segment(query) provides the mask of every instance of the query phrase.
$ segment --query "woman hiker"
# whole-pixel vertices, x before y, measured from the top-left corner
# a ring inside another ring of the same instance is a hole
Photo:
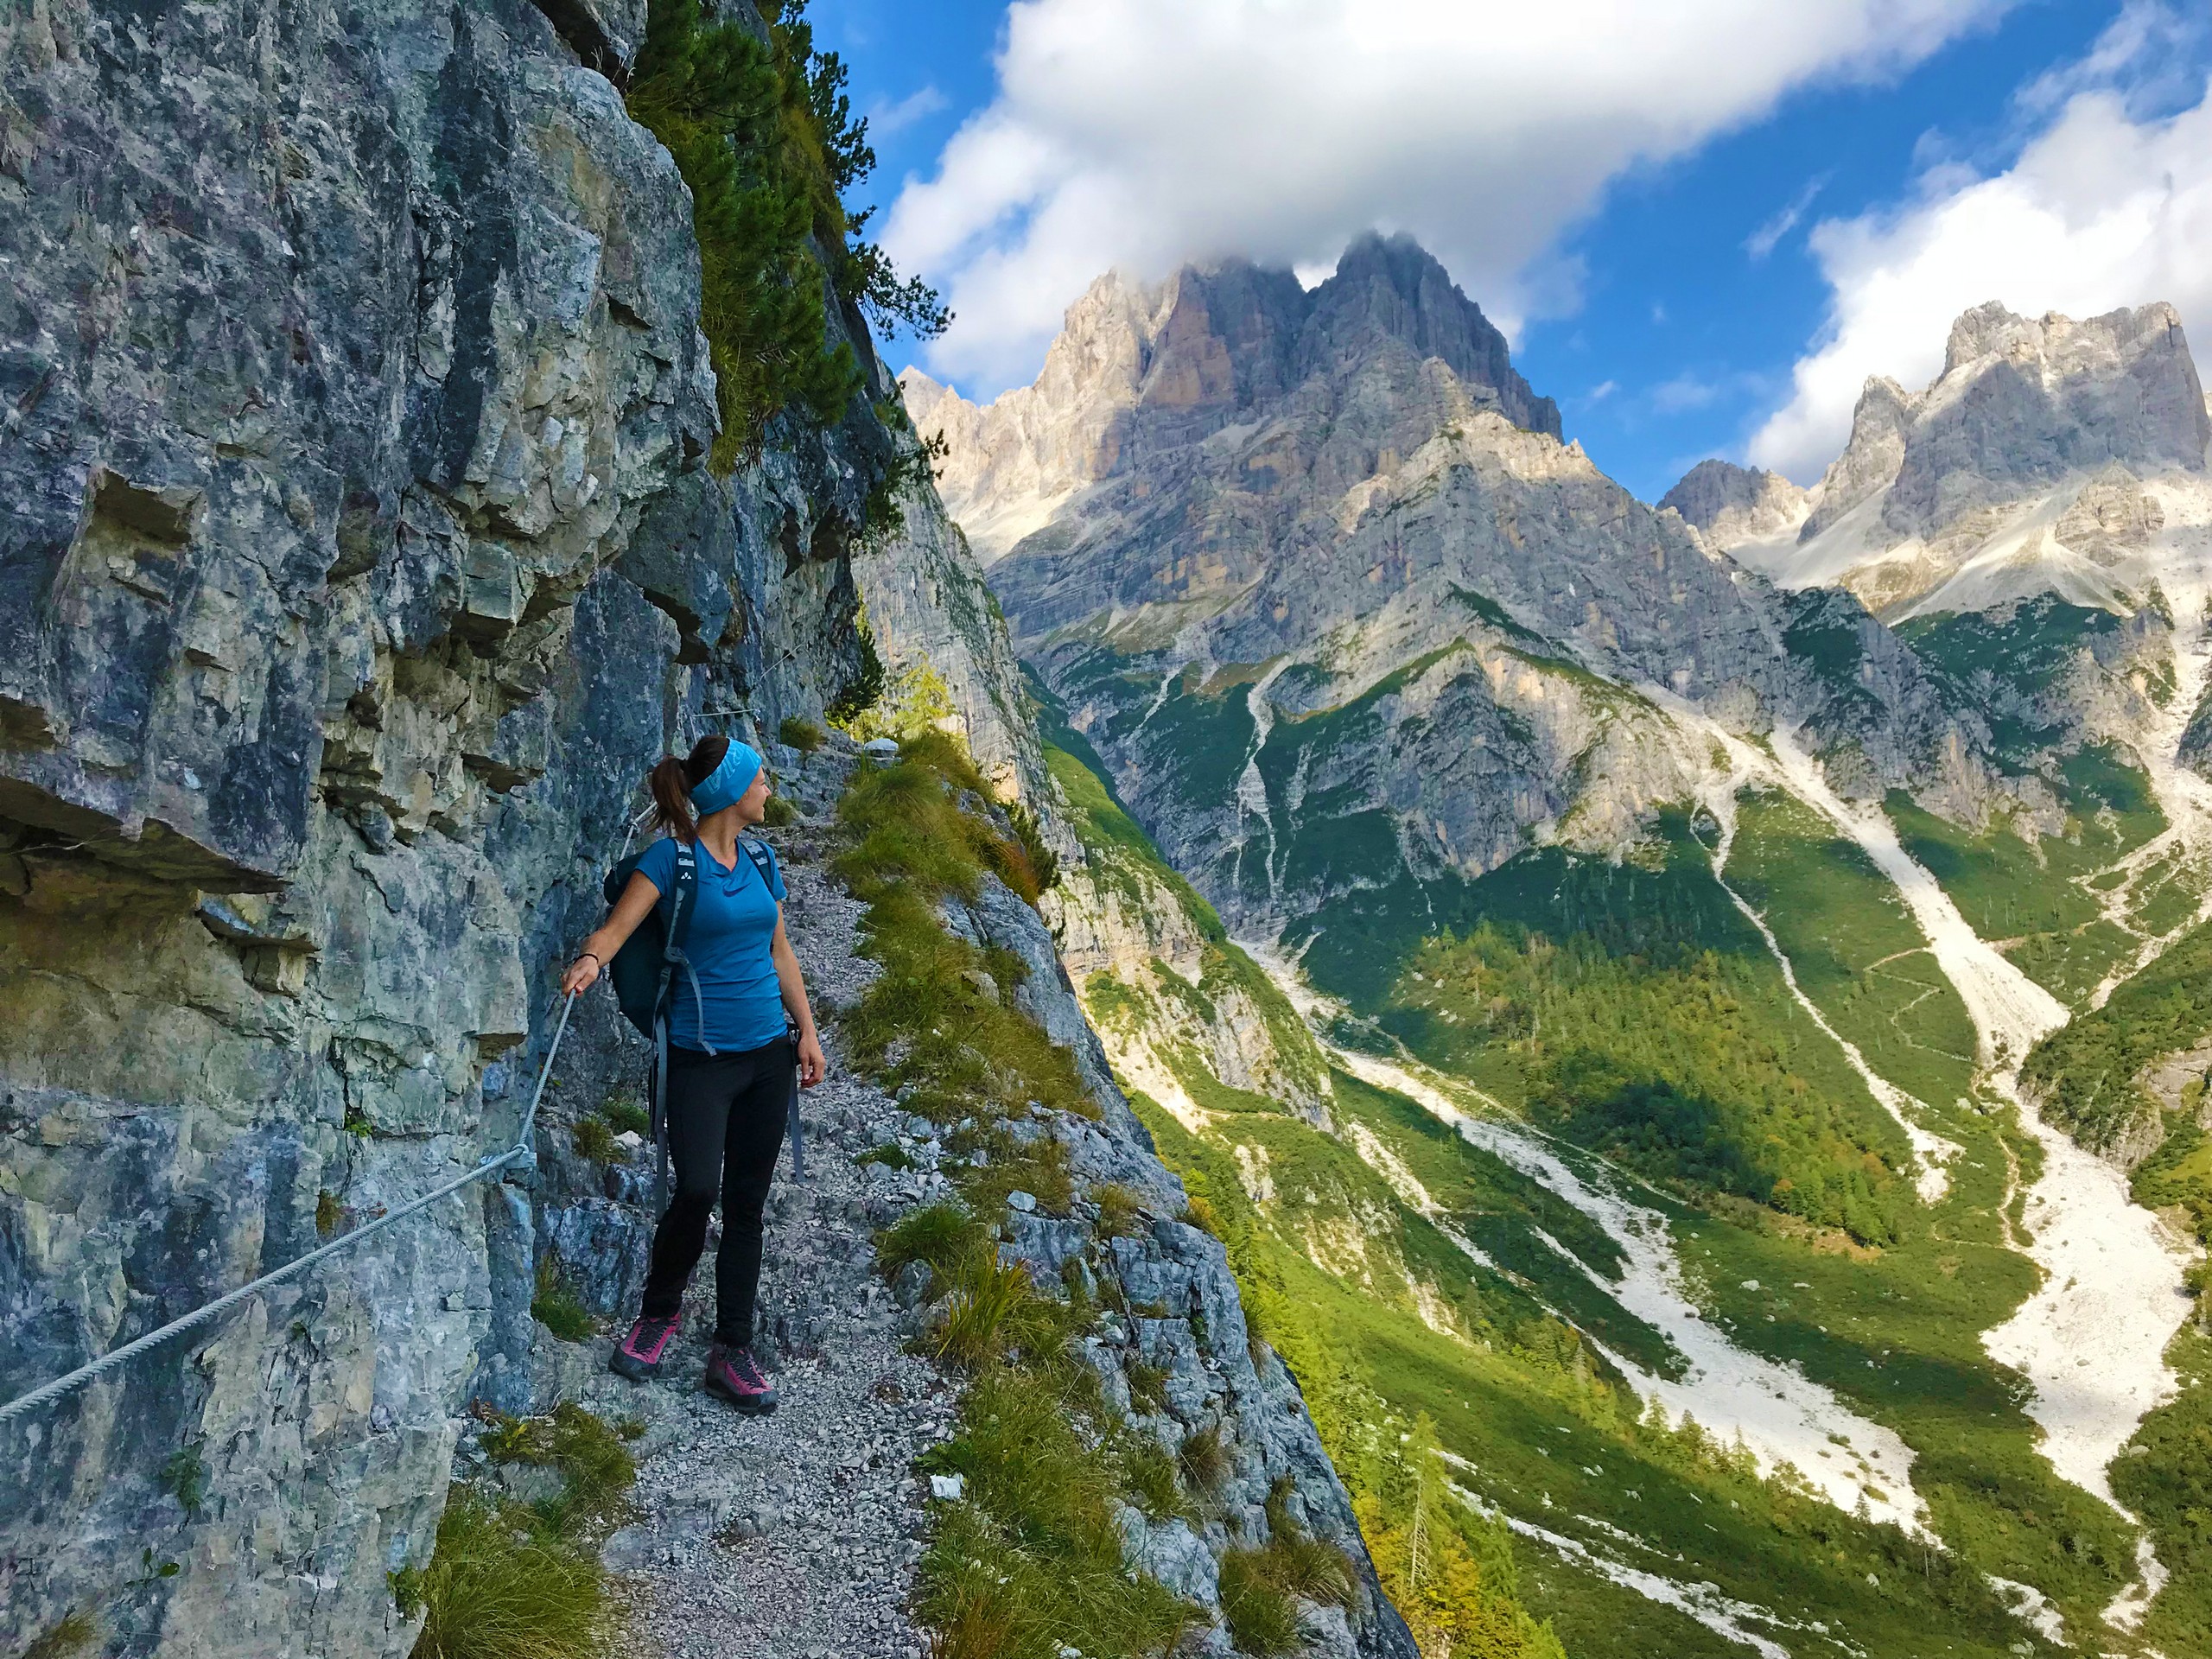
[[[771,852],[764,871],[739,843],[741,831],[762,821],[770,786],[760,754],[745,743],[710,734],[684,760],[664,756],[649,774],[657,829],[667,833],[646,850],[606,923],[588,938],[561,982],[564,993],[585,991],[674,881],[678,838],[697,851],[696,901],[683,946],[697,982],[683,975],[671,995],[665,1125],[676,1191],[655,1231],[639,1317],[612,1357],[612,1369],[637,1380],[655,1376],[677,1327],[685,1286],[703,1249],[710,1211],[720,1192],[723,1234],[716,1262],[717,1322],[704,1383],[747,1414],[773,1411],[778,1397],[750,1346],[763,1243],[763,1209],[784,1137],[793,1060],[806,1087],[819,1084],[827,1069],[797,960],[780,918],[785,886]],[[794,1057],[785,1015],[798,1034]]]

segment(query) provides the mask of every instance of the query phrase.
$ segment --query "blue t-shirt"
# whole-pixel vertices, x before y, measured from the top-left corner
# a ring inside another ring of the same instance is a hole
[[[744,846],[736,849],[734,866],[725,869],[702,843],[696,843],[696,900],[683,946],[698,982],[696,999],[690,976],[678,969],[671,988],[670,1041],[687,1049],[741,1052],[765,1046],[785,1034],[785,1019],[771,949],[785,886],[771,849],[767,884]],[[676,842],[664,837],[644,851],[636,868],[664,897],[675,888]],[[701,1039],[699,1013],[703,1002],[706,1040]]]

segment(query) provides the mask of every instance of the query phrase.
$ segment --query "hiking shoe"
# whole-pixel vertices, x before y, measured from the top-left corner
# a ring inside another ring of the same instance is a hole
[[[750,1345],[730,1347],[716,1342],[710,1350],[704,1381],[706,1389],[726,1398],[741,1414],[765,1415],[775,1410],[779,1399],[773,1385],[760,1368]]]
[[[676,1316],[659,1318],[641,1315],[611,1356],[610,1370],[639,1381],[650,1379],[658,1372],[666,1349],[677,1331],[680,1319]]]

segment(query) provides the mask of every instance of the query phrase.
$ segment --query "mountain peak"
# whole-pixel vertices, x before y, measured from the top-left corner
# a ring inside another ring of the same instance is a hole
[[[1495,391],[1503,413],[1518,426],[1561,437],[1559,411],[1553,399],[1538,397],[1511,363],[1505,337],[1451,278],[1442,264],[1409,235],[1369,232],[1348,246],[1333,275],[1313,291],[1303,365],[1310,370],[1344,365],[1374,349],[1382,340],[1395,340],[1423,357],[1440,359],[1464,381]]]
[[[1790,586],[1840,582],[1885,615],[1974,609],[2050,588],[2077,602],[2129,608],[2128,588],[2153,574],[2166,510],[2148,486],[2202,493],[2212,434],[2203,390],[2174,308],[2158,302],[2079,320],[2055,313],[2026,318],[1993,301],[1961,313],[1948,332],[1943,371],[1923,393],[1881,377],[1866,381],[1847,447],[1815,487],[1796,550],[1754,551],[1751,562]]]
[[[1806,516],[1808,493],[1785,477],[1758,468],[1748,468],[1717,458],[1700,461],[1660,500],[1659,506],[1674,510],[1703,534],[1708,544],[1725,550],[1753,540],[1767,540],[1796,530]]]

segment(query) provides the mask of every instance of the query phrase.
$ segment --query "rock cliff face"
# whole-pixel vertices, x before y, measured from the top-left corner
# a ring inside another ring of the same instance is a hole
[[[1976,715],[1948,702],[1911,653],[1848,598],[1790,600],[1716,553],[1679,512],[1655,512],[1599,473],[1494,347],[1497,337],[1418,248],[1371,239],[1354,247],[1289,327],[1283,281],[1244,267],[1182,274],[1160,290],[1152,321],[1109,278],[1077,303],[1038,385],[976,411],[908,372],[905,387],[920,427],[948,435],[948,507],[1014,544],[989,570],[1019,645],[1065,703],[1172,863],[1192,874],[1236,931],[1274,932],[1337,896],[1410,876],[1472,879],[1541,842],[1613,851],[1634,841],[1656,804],[1688,798],[1710,767],[1710,745],[1680,732],[1662,705],[1683,698],[1741,732],[1808,725],[1853,793],[1909,784],[1973,802],[1986,792]],[[1742,487],[1721,480],[1699,512],[1795,512],[1783,480]]]
[[[1109,272],[1071,307],[1038,380],[980,409],[912,368],[901,377],[910,413],[925,433],[944,432],[951,451],[940,484],[946,504],[989,564],[1046,523],[1071,495],[1097,481],[1147,472],[1156,459],[1217,435],[1263,499],[1284,459],[1254,449],[1243,428],[1268,419],[1293,395],[1328,399],[1341,416],[1362,412],[1343,381],[1380,363],[1398,372],[1432,358],[1449,369],[1473,407],[1496,410],[1515,425],[1559,435],[1559,412],[1551,399],[1537,397],[1510,364],[1503,338],[1429,256],[1408,241],[1370,237],[1349,248],[1333,276],[1307,294],[1290,274],[1233,260],[1211,269],[1186,268],[1159,286],[1138,286]],[[1375,430],[1349,429],[1320,463],[1348,482],[1372,468],[1376,444],[1411,450],[1395,420]]]
[[[2048,590],[2075,604],[2133,611],[2161,566],[2202,541],[2212,509],[2204,395],[2176,312],[2161,303],[2088,319],[2018,317],[1994,302],[1963,314],[1951,328],[1942,373],[1924,392],[1912,393],[1884,378],[1868,381],[1847,448],[1813,490],[1800,532],[1734,525],[1715,539],[1745,562],[1791,586],[1840,583],[1888,618],[1974,610]]]
[[[806,810],[826,811],[836,784],[772,740],[785,716],[815,719],[880,656],[895,699],[921,682],[1002,794],[1050,804],[1006,629],[961,536],[926,486],[908,493],[903,530],[870,540],[865,499],[897,443],[867,406],[828,426],[779,422],[758,462],[719,479],[702,464],[716,428],[687,189],[618,92],[645,7],[388,0],[331,13],[220,4],[126,10],[43,0],[0,21],[0,254],[11,275],[0,340],[8,519],[0,528],[0,1397],[10,1398],[404,1201],[508,1142],[546,1038],[552,969],[591,921],[652,760],[711,729],[761,741]],[[402,1655],[415,1639],[386,1580],[430,1553],[464,1403],[537,1407],[567,1370],[529,1312],[537,1271],[559,1270],[603,1313],[636,1289],[645,1196],[563,1154],[441,1207],[0,1434],[0,1645],[18,1652],[76,1616],[116,1655]],[[582,1010],[553,1105],[631,1086],[635,1045],[600,1006]],[[1319,1457],[1281,1367],[1249,1376],[1255,1471]],[[1179,1244],[1129,1271],[1204,1280],[1217,1331],[1237,1328],[1218,1250]],[[779,1327],[796,1351],[823,1330],[821,1307],[782,1283]],[[832,311],[881,399],[893,392],[857,315]],[[1096,1049],[1065,990],[1046,1022]],[[865,1261],[866,1213],[848,1217],[847,1265]],[[1114,1158],[1145,1161],[1141,1130]]]
[[[1694,467],[1657,504],[1663,509],[1673,508],[1701,533],[1709,545],[1726,551],[1751,542],[1794,533],[1808,512],[1807,493],[1784,477],[1757,468],[1745,468],[1719,459],[1708,459]]]
[[[11,10],[0,40],[0,247],[10,272],[0,359],[9,410],[0,558],[0,1393],[12,1397],[458,1171],[510,1136],[554,957],[586,921],[645,765],[704,729],[771,730],[785,714],[813,715],[861,669],[855,557],[898,646],[936,654],[991,764],[1018,778],[1027,754],[986,606],[955,607],[959,550],[931,500],[899,543],[856,555],[863,495],[889,442],[861,405],[843,426],[786,431],[757,466],[723,481],[699,464],[715,430],[687,191],[611,83],[643,13],[549,7],[589,58],[522,0],[274,13],[245,3],[122,11],[62,1]],[[332,1274],[296,1286],[6,1432],[0,1631],[15,1651],[73,1611],[90,1613],[117,1651],[229,1655],[404,1651],[385,1573],[426,1554],[442,1502],[455,1411],[471,1388],[511,1402],[525,1386],[531,1206],[510,1186],[471,1190]],[[872,366],[858,319],[836,320]]]

